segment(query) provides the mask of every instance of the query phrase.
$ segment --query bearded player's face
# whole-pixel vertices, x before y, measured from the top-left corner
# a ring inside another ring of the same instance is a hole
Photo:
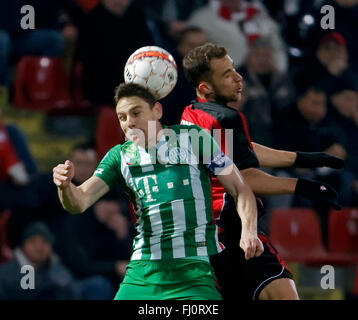
[[[215,98],[216,101],[220,101],[225,103],[233,101],[239,101],[241,98],[241,94],[243,86],[243,80],[240,74],[236,71],[234,67],[233,61],[227,54],[225,57],[217,59],[218,58],[212,59],[210,63],[212,72],[211,78],[209,82],[214,92]]]

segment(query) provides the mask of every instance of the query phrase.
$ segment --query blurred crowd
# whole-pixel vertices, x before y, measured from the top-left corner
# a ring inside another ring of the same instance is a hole
[[[178,80],[173,92],[161,101],[164,107],[163,124],[169,125],[179,123],[182,110],[195,98],[195,92],[184,79],[181,60],[190,49],[209,41],[226,47],[244,81],[243,99],[234,106],[246,116],[252,140],[269,147],[294,151],[323,152],[345,159],[344,170],[316,169],[280,169],[270,173],[282,176],[305,176],[328,182],[338,191],[341,205],[347,207],[358,207],[358,44],[354,37],[358,32],[358,0],[319,0],[311,1],[289,0],[161,0],[155,1],[133,0],[14,0],[0,3],[0,299],[112,299],[125,272],[134,233],[131,207],[120,189],[113,191],[81,215],[72,216],[63,210],[57,198],[57,190],[52,181],[52,172],[39,172],[27,143],[27,138],[15,124],[8,125],[1,121],[1,109],[6,105],[13,105],[14,77],[18,61],[25,56],[44,56],[61,58],[67,75],[72,80],[80,65],[83,99],[94,109],[106,106],[113,109],[114,88],[124,79],[123,70],[128,57],[138,48],[148,45],[156,45],[165,48],[174,56],[178,66]],[[69,156],[76,168],[74,182],[80,184],[91,176],[98,163],[109,147],[101,151],[90,136],[87,143],[75,146]],[[32,264],[40,276],[36,278],[37,294],[19,288],[21,266]],[[285,207],[313,205],[294,196],[263,199],[270,209]],[[20,22],[24,15],[20,9],[25,5],[32,5],[35,11],[35,29],[22,30]],[[334,7],[334,29],[323,29],[320,22],[325,15],[320,12],[323,5]],[[122,142],[124,136],[119,134],[117,143]]]

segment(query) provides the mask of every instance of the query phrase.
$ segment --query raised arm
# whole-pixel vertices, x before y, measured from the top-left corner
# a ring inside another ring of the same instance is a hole
[[[293,165],[296,159],[296,153],[294,152],[279,150],[273,149],[253,142],[252,145],[255,153],[259,161],[260,167],[274,168],[275,167],[289,167]]]
[[[273,176],[255,168],[251,168],[247,169],[241,170],[241,174],[254,193],[262,196],[269,195],[296,194],[315,201],[324,202],[335,208],[336,210],[340,209],[337,192],[328,184],[323,182],[304,178],[295,178],[279,177]]]
[[[253,168],[249,168],[240,171],[245,180],[255,194],[263,196],[269,195],[273,195],[294,194],[295,190],[298,179],[297,178],[279,177],[273,176],[259,169]]]
[[[344,162],[342,159],[332,156],[327,153],[321,152],[295,152],[280,150],[273,149],[253,142],[252,144],[255,153],[259,161],[260,167],[274,168],[283,167],[290,167],[292,166],[304,168],[311,168],[327,166],[332,168],[339,169],[344,166]]]
[[[242,225],[242,230],[240,242],[240,246],[245,252],[245,258],[249,259],[253,257],[261,255],[263,251],[263,246],[260,240],[257,236],[257,209],[255,196],[248,185],[246,184],[239,171],[235,165],[231,165],[224,170],[216,177],[224,187],[227,192],[235,199],[237,211],[240,217]]]
[[[71,182],[74,175],[75,168],[71,161],[67,160],[64,164],[60,164],[53,168],[53,180],[57,187],[60,201],[65,210],[72,214],[82,213],[106,193],[109,191],[109,188],[103,180],[97,177],[93,176],[77,187]]]

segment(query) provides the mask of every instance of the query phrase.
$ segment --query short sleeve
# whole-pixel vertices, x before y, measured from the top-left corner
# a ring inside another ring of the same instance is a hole
[[[121,153],[120,151],[121,149],[119,144],[118,146],[114,147],[110,150],[107,153],[102,159],[100,163],[96,169],[93,175],[101,179],[111,188],[116,184],[120,183],[122,179],[121,168]]]
[[[202,162],[209,172],[214,175],[218,175],[226,168],[233,164],[232,160],[227,156],[225,154],[215,140],[207,131],[202,129],[198,127],[200,131],[199,135],[201,138],[199,141],[199,145],[200,159],[202,159]]]

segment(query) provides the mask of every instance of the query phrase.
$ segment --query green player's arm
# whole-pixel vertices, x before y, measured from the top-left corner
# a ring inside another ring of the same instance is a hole
[[[250,187],[255,194],[264,196],[267,195],[273,195],[294,194],[298,179],[297,178],[279,177],[273,176],[262,171],[262,170],[254,168],[249,168],[240,171],[246,182]]]
[[[296,152],[295,152],[274,149],[252,142],[254,151],[259,161],[260,167],[273,168],[284,167],[288,167],[292,166],[295,162],[297,156]]]
[[[72,214],[82,213],[92,205],[100,198],[109,191],[108,185],[101,179],[95,176],[93,176],[77,187],[71,182],[67,187],[58,188],[58,194],[62,205],[65,210]]]
[[[216,176],[219,181],[223,186],[228,193],[235,199],[237,211],[240,217],[242,224],[242,229],[256,235],[257,233],[257,209],[255,196],[249,186],[245,181],[240,172],[235,165],[231,165],[223,170],[220,174]]]

